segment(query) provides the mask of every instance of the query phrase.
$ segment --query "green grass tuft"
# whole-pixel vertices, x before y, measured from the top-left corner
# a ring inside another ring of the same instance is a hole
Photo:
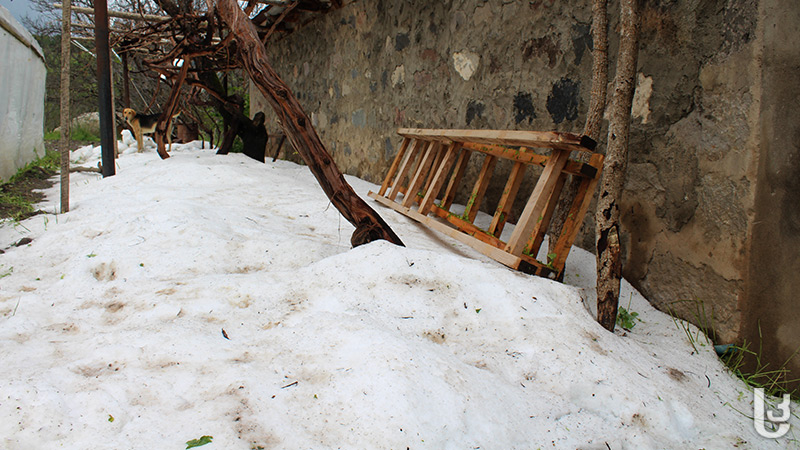
[[[100,138],[86,129],[82,127],[77,127],[72,129],[70,133],[70,139],[73,141],[86,141],[99,142]],[[47,141],[55,141],[60,140],[60,131],[54,130],[44,134],[44,139]]]
[[[626,330],[631,331],[635,327],[638,316],[638,312],[630,312],[625,308],[620,306],[618,310],[617,321],[617,325]]]
[[[60,156],[58,152],[52,151],[47,151],[44,156],[28,164],[20,170],[5,183],[0,183],[0,218],[9,218],[16,223],[34,214],[35,210],[33,206],[37,197],[29,192],[31,180],[48,178],[59,171],[60,163]]]
[[[729,370],[751,388],[763,388],[765,393],[771,396],[779,396],[784,393],[788,393],[796,400],[798,393],[797,389],[790,390],[788,386],[794,385],[800,382],[800,378],[790,379],[791,372],[787,365],[800,351],[799,347],[781,366],[775,367],[762,360],[762,349],[760,345],[758,349],[752,349],[750,343],[745,341],[742,345],[733,345],[729,351],[722,355],[721,359]],[[759,325],[759,338],[762,342],[761,330]]]
[[[58,131],[53,130],[44,134],[44,140],[47,141],[56,141],[60,139],[60,132]]]
[[[56,151],[46,151],[44,156],[29,163],[18,171],[16,174],[9,179],[8,184],[13,183],[29,175],[31,172],[36,171],[40,172],[43,170],[47,172],[57,172],[60,167],[60,154]]]
[[[19,195],[0,191],[0,205],[14,211],[14,213],[10,214],[10,218],[15,222],[22,220],[32,214],[34,211],[32,204],[25,198]]]
[[[775,396],[784,393],[789,393],[795,400],[799,393],[798,389],[791,389],[790,386],[797,385],[800,379],[790,379],[791,371],[787,364],[800,353],[800,347],[781,366],[772,366],[763,360],[763,351],[760,344],[756,350],[750,343],[745,341],[741,345],[733,344],[719,357],[731,373],[741,380],[751,388],[763,388],[768,395]],[[697,300],[676,301],[672,304],[688,303],[693,306],[694,321],[699,328],[693,331],[686,321],[679,319],[676,312],[669,305],[669,312],[676,326],[681,328],[695,351],[699,353],[698,346],[706,346],[714,343],[715,338],[713,309],[710,313],[706,310],[703,300]],[[759,325],[759,342],[763,341]]]

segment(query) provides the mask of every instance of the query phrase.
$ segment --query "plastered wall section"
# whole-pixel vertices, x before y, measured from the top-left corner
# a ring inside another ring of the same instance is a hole
[[[510,129],[582,131],[591,87],[591,11],[587,2],[540,0],[517,2],[451,1],[447,2],[362,0],[350,3],[269,46],[270,61],[296,94],[341,170],[380,183],[398,149],[400,140],[394,133],[398,127]],[[647,1],[642,12],[642,31],[627,180],[622,204],[624,275],[659,308],[709,328],[720,342],[740,341],[751,229],[755,219],[754,203],[760,145],[761,88],[759,55],[763,46],[758,27],[758,2],[745,0],[711,1]],[[510,166],[501,164],[483,205],[493,209]],[[610,1],[610,57],[615,61],[618,4]],[[593,249],[593,218],[588,216],[577,244]],[[271,132],[279,130],[268,108],[253,95],[252,110],[266,110]],[[524,186],[530,191],[537,174],[529,170]],[[470,171],[473,178],[480,168],[477,160]],[[518,200],[514,210],[520,211],[523,201]]]
[[[756,193],[755,221],[751,229],[751,249],[746,301],[743,306],[746,321],[743,335],[751,349],[763,351],[762,364],[769,363],[769,370],[789,370],[784,378],[795,380],[793,387],[800,388],[800,303],[797,293],[800,289],[800,168],[800,111],[796,106],[800,100],[800,47],[796,43],[800,11],[796,2],[789,0],[765,0],[760,5],[759,14],[762,20],[758,30],[763,36],[763,51],[760,56],[761,82],[762,89],[759,128],[762,144],[758,159],[759,169]],[[757,368],[751,360],[751,369]]]
[[[42,50],[31,34],[16,21],[7,9],[0,7],[0,81],[0,147],[0,181],[5,181],[17,172],[17,170],[35,159],[44,155],[43,126],[46,69]]]

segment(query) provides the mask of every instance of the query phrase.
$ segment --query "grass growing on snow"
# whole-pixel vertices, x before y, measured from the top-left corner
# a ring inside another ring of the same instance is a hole
[[[798,389],[788,387],[798,383],[800,379],[790,379],[789,362],[800,353],[800,347],[782,364],[776,368],[764,361],[762,344],[756,349],[752,348],[752,343],[745,340],[741,345],[737,344],[728,346],[720,356],[721,360],[732,374],[741,380],[751,388],[763,388],[768,395],[777,396],[787,393],[796,399],[798,395]],[[703,301],[698,299],[674,302],[673,304],[684,303],[692,303],[694,307],[694,322],[698,325],[694,329],[685,321],[679,319],[676,312],[670,307],[669,312],[676,326],[683,331],[694,350],[699,353],[697,346],[705,346],[713,343],[714,327],[713,311],[708,315]],[[763,343],[763,338],[759,327],[759,342]],[[620,313],[618,317],[618,325],[624,309],[620,308]]]

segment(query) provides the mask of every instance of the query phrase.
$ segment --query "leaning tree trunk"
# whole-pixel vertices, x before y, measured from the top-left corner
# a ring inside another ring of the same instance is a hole
[[[619,208],[626,171],[631,108],[635,85],[638,51],[639,21],[637,0],[621,0],[620,11],[620,44],[613,96],[609,110],[609,121],[608,142],[596,214],[597,276],[597,312],[598,322],[609,331],[613,331],[616,321],[622,268],[619,233]]]
[[[252,23],[240,8],[235,0],[207,0],[210,9],[216,7],[220,16],[228,25],[236,37],[238,50],[244,67],[259,90],[265,97],[278,116],[280,125],[284,133],[309,167],[327,196],[340,213],[356,228],[351,238],[353,247],[379,239],[384,239],[398,245],[403,245],[402,241],[374,210],[359,197],[345,180],[332,158],[325,148],[312,125],[310,120],[289,88],[271,67],[268,60],[265,48],[260,41]]]
[[[583,133],[599,143],[602,121],[605,109],[608,78],[607,0],[593,0],[592,41],[593,72],[590,102]],[[572,175],[563,192],[550,225],[548,245],[548,254],[554,253],[557,239],[560,234],[578,190],[581,180]],[[588,162],[590,153],[578,152],[577,159],[582,162]],[[563,277],[564,271],[559,275]]]

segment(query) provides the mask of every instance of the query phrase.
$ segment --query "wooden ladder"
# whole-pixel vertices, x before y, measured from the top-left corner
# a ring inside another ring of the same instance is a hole
[[[588,137],[569,133],[502,130],[457,130],[399,129],[398,133],[404,139],[378,193],[368,192],[373,199],[429,227],[452,237],[509,267],[531,274],[559,279],[562,274],[568,254],[580,228],[602,170],[603,155],[592,152],[597,144]],[[568,174],[581,178],[579,189],[553,251],[544,262],[536,259]],[[499,158],[514,162],[491,222],[485,230],[474,223]],[[519,191],[527,166],[536,165],[544,167],[507,242],[502,241],[500,237]],[[472,155],[483,156],[481,168],[462,215],[450,211]],[[591,152],[588,164],[568,159],[571,151]],[[550,150],[550,155],[534,153],[533,148]],[[448,184],[440,196],[446,180]]]

